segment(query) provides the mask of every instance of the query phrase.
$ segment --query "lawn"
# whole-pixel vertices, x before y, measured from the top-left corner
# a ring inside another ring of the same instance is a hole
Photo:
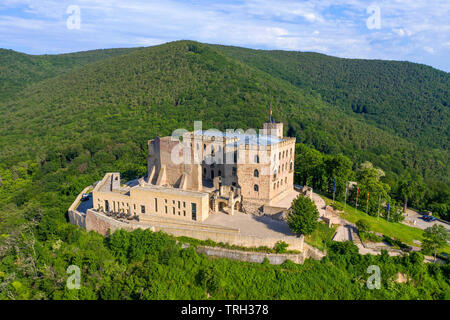
[[[320,222],[317,227],[315,231],[312,234],[305,237],[305,241],[309,244],[321,250],[325,250],[325,242],[331,240],[336,231],[336,227],[331,227],[330,229],[326,223],[322,222]]]
[[[405,225],[401,223],[389,222],[382,218],[373,217],[368,215],[363,211],[357,210],[347,204],[343,214],[341,214],[341,217],[352,223],[356,223],[358,220],[363,219],[369,222],[371,231],[381,233],[387,236],[401,241],[410,245],[419,246],[412,241],[414,240],[423,241],[423,230]],[[450,254],[450,246],[446,245],[441,251],[447,254]],[[322,195],[321,196],[325,201],[327,205],[331,205],[332,200]],[[336,201],[338,204],[344,205],[342,202]]]

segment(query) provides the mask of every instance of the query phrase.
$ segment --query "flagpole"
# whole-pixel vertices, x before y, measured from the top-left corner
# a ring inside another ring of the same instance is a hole
[[[345,191],[344,206],[344,211],[346,207],[347,192],[347,183],[346,181]]]
[[[381,193],[379,196],[378,211],[378,215],[377,220],[379,218],[380,210],[381,197]]]
[[[368,214],[368,210],[369,196],[369,192],[367,192],[367,196],[366,207],[366,214]]]
[[[334,177],[334,185],[333,198],[333,202],[335,202],[335,198],[336,184],[336,177]]]
[[[387,220],[389,223],[389,217],[390,203],[390,198],[389,201],[387,208]]]

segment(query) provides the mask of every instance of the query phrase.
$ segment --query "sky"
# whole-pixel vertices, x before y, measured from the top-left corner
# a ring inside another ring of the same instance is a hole
[[[391,0],[385,1],[337,0],[241,0],[195,0],[191,1],[183,0],[156,1],[150,0],[118,0],[114,1],[98,0],[0,0],[0,47],[30,54],[54,54],[105,48],[149,46],[177,40],[194,40],[207,43],[239,46],[257,49],[311,51],[339,57],[352,58],[396,60],[416,62],[432,66],[450,73],[450,0]]]

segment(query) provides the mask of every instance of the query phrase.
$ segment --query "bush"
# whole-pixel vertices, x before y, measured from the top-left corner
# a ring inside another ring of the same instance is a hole
[[[338,211],[344,211],[344,207],[342,203],[337,202],[333,202],[331,205],[332,208]]]
[[[356,221],[356,225],[357,227],[359,232],[365,233],[369,231],[370,229],[370,225],[368,221],[363,219]]]
[[[329,250],[331,254],[344,255],[354,255],[359,253],[359,249],[358,248],[354,243],[350,241],[346,241],[340,242],[332,241],[329,246]]]
[[[401,249],[402,251],[406,251],[408,252],[412,250],[412,247],[406,244],[405,244],[399,240],[391,238],[387,236],[383,235],[383,239],[382,240],[392,246]]]
[[[382,240],[382,238],[371,232],[359,232],[360,239],[363,241],[376,242],[381,242]]]
[[[287,247],[290,246],[285,242],[280,240],[274,245],[274,249],[276,253],[285,253],[287,251]]]
[[[311,234],[316,228],[318,223],[319,213],[313,201],[303,195],[299,195],[292,203],[292,207],[291,212],[288,216],[287,219],[288,224],[292,231],[298,235],[302,234],[307,235]]]

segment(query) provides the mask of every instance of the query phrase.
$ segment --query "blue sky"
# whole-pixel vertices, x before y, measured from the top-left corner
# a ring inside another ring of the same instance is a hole
[[[275,49],[305,51],[312,51],[340,57],[373,59],[404,60],[426,64],[450,73],[450,0],[400,0],[380,1],[330,0],[283,1],[253,0],[232,1],[206,0],[183,1],[123,0],[110,1],[102,0],[0,0],[0,47],[32,54],[53,54],[104,48],[149,46],[182,39],[196,40],[201,42],[240,46],[261,49]],[[72,10],[74,6],[79,9],[79,16]]]

